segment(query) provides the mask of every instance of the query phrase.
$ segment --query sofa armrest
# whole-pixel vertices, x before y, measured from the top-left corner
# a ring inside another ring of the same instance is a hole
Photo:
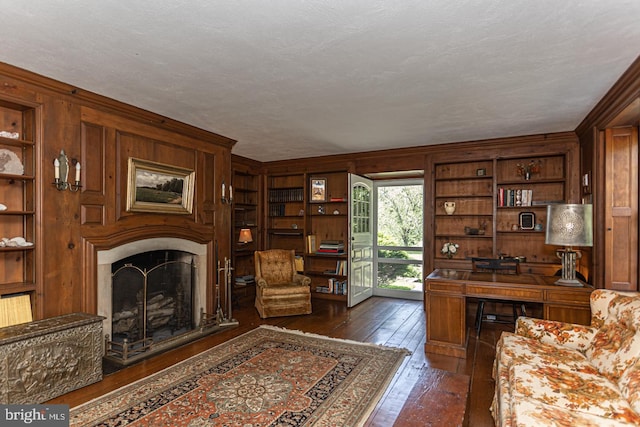
[[[311,278],[307,276],[300,274],[296,273],[293,277],[293,282],[297,284],[304,285],[302,286],[310,285],[311,281]]]
[[[595,327],[550,320],[545,320],[527,317],[518,317],[516,324],[515,334],[536,339],[544,343],[559,345],[572,349],[580,351],[587,350],[597,331]]]
[[[265,287],[267,286],[267,282],[266,281],[263,277],[259,276],[256,276],[255,279],[257,288],[258,287]]]

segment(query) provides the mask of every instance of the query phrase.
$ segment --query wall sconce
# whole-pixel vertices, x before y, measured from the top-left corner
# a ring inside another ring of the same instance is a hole
[[[547,224],[545,240],[545,244],[565,246],[565,248],[556,250],[556,254],[562,261],[562,277],[555,284],[566,286],[583,286],[581,282],[576,279],[576,260],[582,256],[580,251],[573,250],[571,246],[593,246],[592,204],[552,204],[547,206]]]
[[[231,185],[229,185],[229,196],[227,199],[225,191],[226,187],[225,185],[225,181],[223,179],[221,189],[221,202],[224,204],[232,204],[233,200],[233,189]]]
[[[54,184],[59,191],[69,190],[75,192],[76,192],[81,188],[80,181],[80,176],[81,166],[79,162],[75,161],[75,183],[71,183],[68,181],[69,165],[69,161],[63,149],[61,150],[59,156],[54,159]]]
[[[252,242],[253,242],[252,233],[251,235],[251,230],[247,228],[240,230],[239,238],[238,242],[242,244],[246,244]]]

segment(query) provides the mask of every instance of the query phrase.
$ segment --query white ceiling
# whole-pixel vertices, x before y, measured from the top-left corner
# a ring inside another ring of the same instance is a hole
[[[255,160],[266,161],[509,136],[573,130],[640,53],[640,0],[625,0],[134,0],[1,0],[0,60],[102,95],[238,140],[232,152]]]

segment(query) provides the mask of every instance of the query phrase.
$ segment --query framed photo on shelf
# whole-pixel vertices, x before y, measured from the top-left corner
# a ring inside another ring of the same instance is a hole
[[[148,212],[182,214],[191,214],[193,210],[193,200],[195,172],[192,170],[134,158],[128,159],[127,212]]]
[[[521,230],[534,230],[535,226],[535,214],[532,212],[521,212],[519,215],[519,226]]]
[[[310,183],[310,201],[315,203],[319,203],[326,202],[327,198],[326,190],[327,180],[326,178],[311,178]]]

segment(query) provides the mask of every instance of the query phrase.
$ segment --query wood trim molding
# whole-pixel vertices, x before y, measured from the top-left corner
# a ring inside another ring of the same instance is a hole
[[[629,105],[637,98],[640,97],[640,56],[639,56],[591,111],[578,126],[575,131],[581,140],[594,127],[602,130],[606,127]]]

